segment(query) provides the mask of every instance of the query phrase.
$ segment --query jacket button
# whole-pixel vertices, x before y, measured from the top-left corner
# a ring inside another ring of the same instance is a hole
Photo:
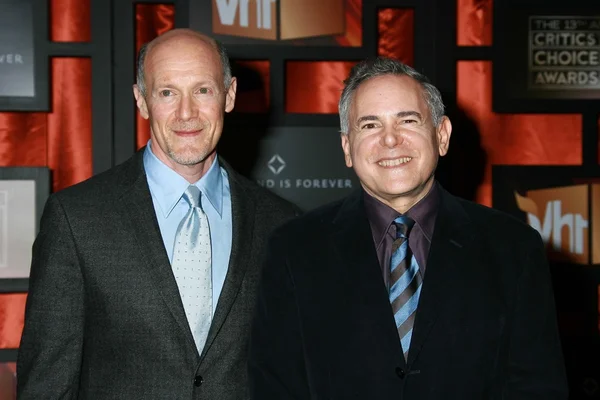
[[[395,371],[397,375],[400,379],[402,379],[404,378],[406,374],[404,370],[402,368],[398,367],[396,367]]]
[[[203,377],[199,375],[194,378],[194,385],[197,387],[201,386],[203,382]]]

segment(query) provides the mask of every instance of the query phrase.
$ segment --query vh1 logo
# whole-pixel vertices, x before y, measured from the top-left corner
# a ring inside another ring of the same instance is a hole
[[[562,187],[526,191],[525,197],[515,193],[516,201],[518,208],[527,214],[528,223],[539,232],[550,251],[549,256],[550,260],[583,264],[600,264],[600,184],[584,184]]]
[[[212,0],[212,19],[213,33],[218,34],[270,40],[280,40],[295,39],[331,35],[341,35],[345,33],[345,23],[344,0]]]

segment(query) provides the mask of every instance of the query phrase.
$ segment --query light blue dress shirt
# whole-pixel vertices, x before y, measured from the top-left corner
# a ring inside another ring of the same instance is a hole
[[[232,244],[232,220],[230,188],[227,173],[218,163],[216,157],[208,172],[197,182],[193,184],[201,190],[201,204],[209,222],[211,237],[212,266],[213,316],[227,274]],[[151,140],[145,149],[143,161],[157,219],[165,248],[170,261],[172,261],[175,234],[180,223],[189,209],[189,204],[181,197],[190,183],[185,179],[158,159],[151,150]]]

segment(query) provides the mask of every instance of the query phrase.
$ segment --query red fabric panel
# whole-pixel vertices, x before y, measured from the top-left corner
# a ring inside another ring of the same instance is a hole
[[[9,400],[16,399],[16,363],[0,363],[0,400]]]
[[[43,166],[47,165],[47,113],[29,113],[7,112],[5,113],[0,113],[0,166]]]
[[[91,37],[90,0],[49,0],[49,9],[50,19],[49,24],[50,28],[50,40],[58,42],[89,42]]]
[[[346,26],[346,31],[345,35],[336,37],[335,39],[341,46],[358,47],[362,46],[362,0],[346,0],[345,8]]]
[[[395,58],[408,65],[414,66],[414,9],[385,8],[378,11],[378,55]]]
[[[343,81],[349,74],[351,67],[357,63],[353,61],[335,61],[330,62],[324,61],[315,62],[295,61],[286,62],[286,79],[285,110],[289,113],[297,113],[336,114],[338,110],[338,103],[343,87]]]
[[[136,4],[136,35],[135,39],[136,43],[136,58],[141,46],[174,27],[174,13],[175,9],[173,5],[161,4]],[[138,112],[136,112],[136,144],[138,149],[144,146],[150,138],[150,125],[148,121],[142,118]],[[135,101],[132,93],[132,101]]]
[[[52,112],[48,114],[48,128],[47,132],[48,154],[48,165],[53,171],[52,180],[54,192],[84,180],[92,176],[92,111],[91,88],[91,58],[53,58],[52,63]]]
[[[491,184],[491,164],[537,165],[577,165],[582,163],[581,145],[582,135],[582,118],[580,114],[497,114],[492,111],[492,62],[476,61],[459,61],[457,68],[457,104],[475,124],[481,139],[481,143],[487,159],[484,180],[477,193],[476,200],[481,203],[490,206],[492,189]],[[456,130],[452,135],[461,135]],[[451,139],[450,152],[453,151]]]
[[[24,313],[26,298],[26,294],[14,294],[0,294],[0,348],[18,348],[23,327]]]
[[[236,98],[234,112],[260,113],[264,113],[268,112],[270,103],[270,61],[266,60],[243,60],[232,61],[232,67],[238,80]]]
[[[493,0],[456,0],[457,6],[457,45],[462,46],[488,46],[492,45],[493,9]]]

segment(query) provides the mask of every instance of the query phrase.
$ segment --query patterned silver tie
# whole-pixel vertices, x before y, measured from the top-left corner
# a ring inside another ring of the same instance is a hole
[[[210,228],[206,214],[202,211],[200,199],[201,194],[199,189],[191,184],[182,196],[189,204],[190,208],[179,225],[176,233],[173,253],[172,268],[178,287],[189,325],[191,330],[199,353],[201,353],[206,341],[212,318],[212,284]]]

